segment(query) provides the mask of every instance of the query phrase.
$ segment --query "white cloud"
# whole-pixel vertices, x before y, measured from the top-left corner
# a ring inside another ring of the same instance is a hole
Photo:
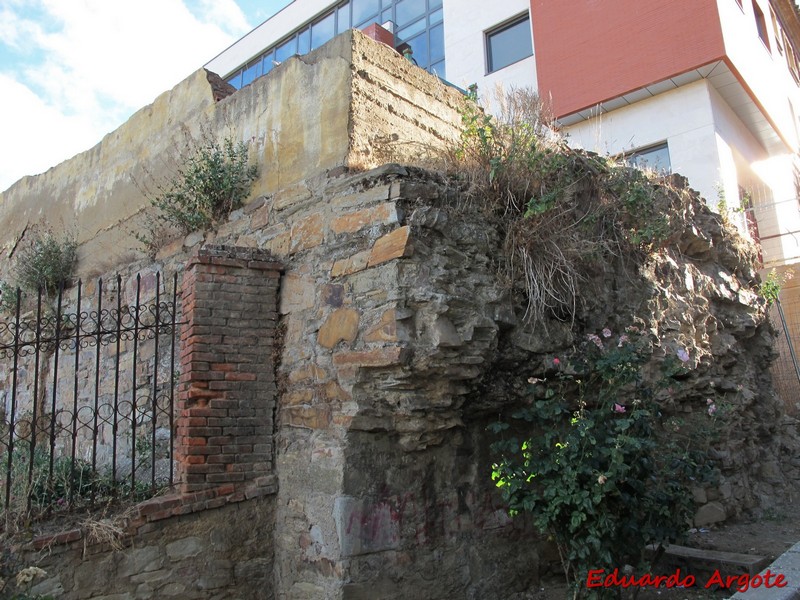
[[[0,157],[0,191],[22,176],[38,172],[98,142],[103,135],[123,122],[131,114],[196,70],[250,28],[234,0],[190,0],[194,14],[183,0],[140,0],[134,3],[99,0],[37,0],[26,2],[4,0],[0,16],[0,37],[6,45],[25,52],[27,61],[25,65],[4,65],[0,70],[4,94],[1,120],[4,142]],[[47,132],[44,139],[23,139],[27,132]],[[40,60],[32,63],[30,58],[39,56]],[[29,11],[35,9],[35,18]]]

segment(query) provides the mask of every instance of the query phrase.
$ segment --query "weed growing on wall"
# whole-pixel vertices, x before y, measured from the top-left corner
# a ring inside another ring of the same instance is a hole
[[[16,287],[20,288],[22,295],[35,296],[41,288],[45,297],[51,298],[55,296],[60,288],[70,286],[77,264],[77,242],[74,236],[68,233],[57,235],[48,226],[30,233],[17,251],[11,271],[13,282],[0,281],[0,308],[8,312],[14,312],[17,302]]]
[[[500,103],[500,117],[494,117],[481,110],[472,98],[466,98],[462,114],[463,132],[458,146],[453,152],[453,169],[468,198],[473,199],[501,220],[506,234],[505,260],[511,282],[521,282],[528,303],[527,320],[535,324],[553,317],[564,320],[572,320],[579,309],[582,286],[590,275],[616,255],[645,255],[660,248],[681,225],[683,212],[677,204],[681,195],[672,193],[668,180],[601,156],[571,149],[550,127],[541,102],[534,93],[516,89]]]
[[[648,571],[642,553],[648,544],[663,544],[681,539],[694,507],[689,487],[709,478],[712,471],[700,452],[683,443],[684,439],[662,434],[660,409],[654,399],[659,390],[671,385],[671,362],[665,362],[661,380],[649,384],[641,372],[653,352],[651,341],[634,327],[623,333],[615,336],[609,329],[591,335],[570,355],[553,359],[548,376],[529,380],[529,404],[513,414],[511,422],[497,422],[489,428],[502,437],[491,446],[498,457],[491,474],[513,514],[529,512],[537,528],[556,542],[566,577],[573,586],[575,597],[596,597],[616,595],[617,590],[587,590],[587,574],[593,569],[611,570],[632,564],[640,574]],[[715,412],[708,406],[709,419],[715,418]]]
[[[184,234],[197,230],[205,230],[221,222],[233,211],[239,208],[247,197],[258,173],[255,165],[250,164],[248,146],[243,142],[236,143],[229,137],[220,142],[208,135],[199,142],[189,142],[175,174],[167,183],[157,186],[157,190],[150,198],[150,202],[158,210],[155,218],[151,220],[145,233],[137,232],[136,237],[150,251],[156,249],[163,236],[163,228],[175,229]]]
[[[790,269],[779,274],[775,268],[772,268],[763,279],[759,289],[761,296],[771,305],[779,299],[781,290],[786,283],[793,278],[794,272]]]

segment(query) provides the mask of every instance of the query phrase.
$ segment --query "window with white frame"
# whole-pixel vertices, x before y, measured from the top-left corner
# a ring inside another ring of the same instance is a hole
[[[487,69],[489,73],[494,72],[533,55],[531,28],[529,15],[527,14],[503,24],[487,32],[486,37]]]
[[[667,173],[671,172],[671,164],[668,145],[665,141],[664,143],[636,150],[628,154],[626,154],[624,158],[627,163],[642,169],[647,169],[662,173]]]

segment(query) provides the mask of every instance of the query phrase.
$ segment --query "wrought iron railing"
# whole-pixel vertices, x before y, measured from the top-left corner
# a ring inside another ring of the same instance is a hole
[[[174,410],[179,318],[177,275],[172,278],[172,291],[157,273],[144,279],[139,274],[124,287],[122,276],[116,276],[116,288],[107,288],[101,279],[95,286],[79,283],[69,294],[62,289],[53,300],[41,289],[26,312],[23,308],[25,300],[20,289],[7,305],[13,307],[9,320],[0,323],[0,474],[0,500],[7,511],[41,512],[78,504],[95,504],[98,500],[125,495],[140,497],[153,494],[161,486],[174,483]]]

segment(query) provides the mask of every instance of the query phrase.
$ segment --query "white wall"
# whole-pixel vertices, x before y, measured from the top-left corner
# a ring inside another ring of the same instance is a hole
[[[800,89],[790,74],[784,55],[779,52],[776,41],[767,0],[742,0],[742,7],[732,0],[717,0],[721,22],[726,54],[781,133],[784,139],[796,150],[798,142],[796,120],[792,117],[789,105],[790,99],[796,106],[800,100]],[[757,2],[765,16],[769,48],[760,40],[757,31],[752,1]]]
[[[490,74],[487,73],[485,39],[485,31],[514,17],[530,11],[530,0],[503,0],[492,2],[484,0],[443,0],[447,80],[456,85],[465,89],[472,83],[477,83],[482,97],[490,100],[498,84],[507,89],[511,87],[536,87],[536,69],[534,55]]]
[[[596,118],[565,128],[570,144],[604,154],[615,155],[666,141],[668,143],[672,170],[687,177],[692,187],[697,190],[714,206],[717,199],[717,186],[723,175],[719,170],[720,160],[708,83],[702,80],[604,114]]]

